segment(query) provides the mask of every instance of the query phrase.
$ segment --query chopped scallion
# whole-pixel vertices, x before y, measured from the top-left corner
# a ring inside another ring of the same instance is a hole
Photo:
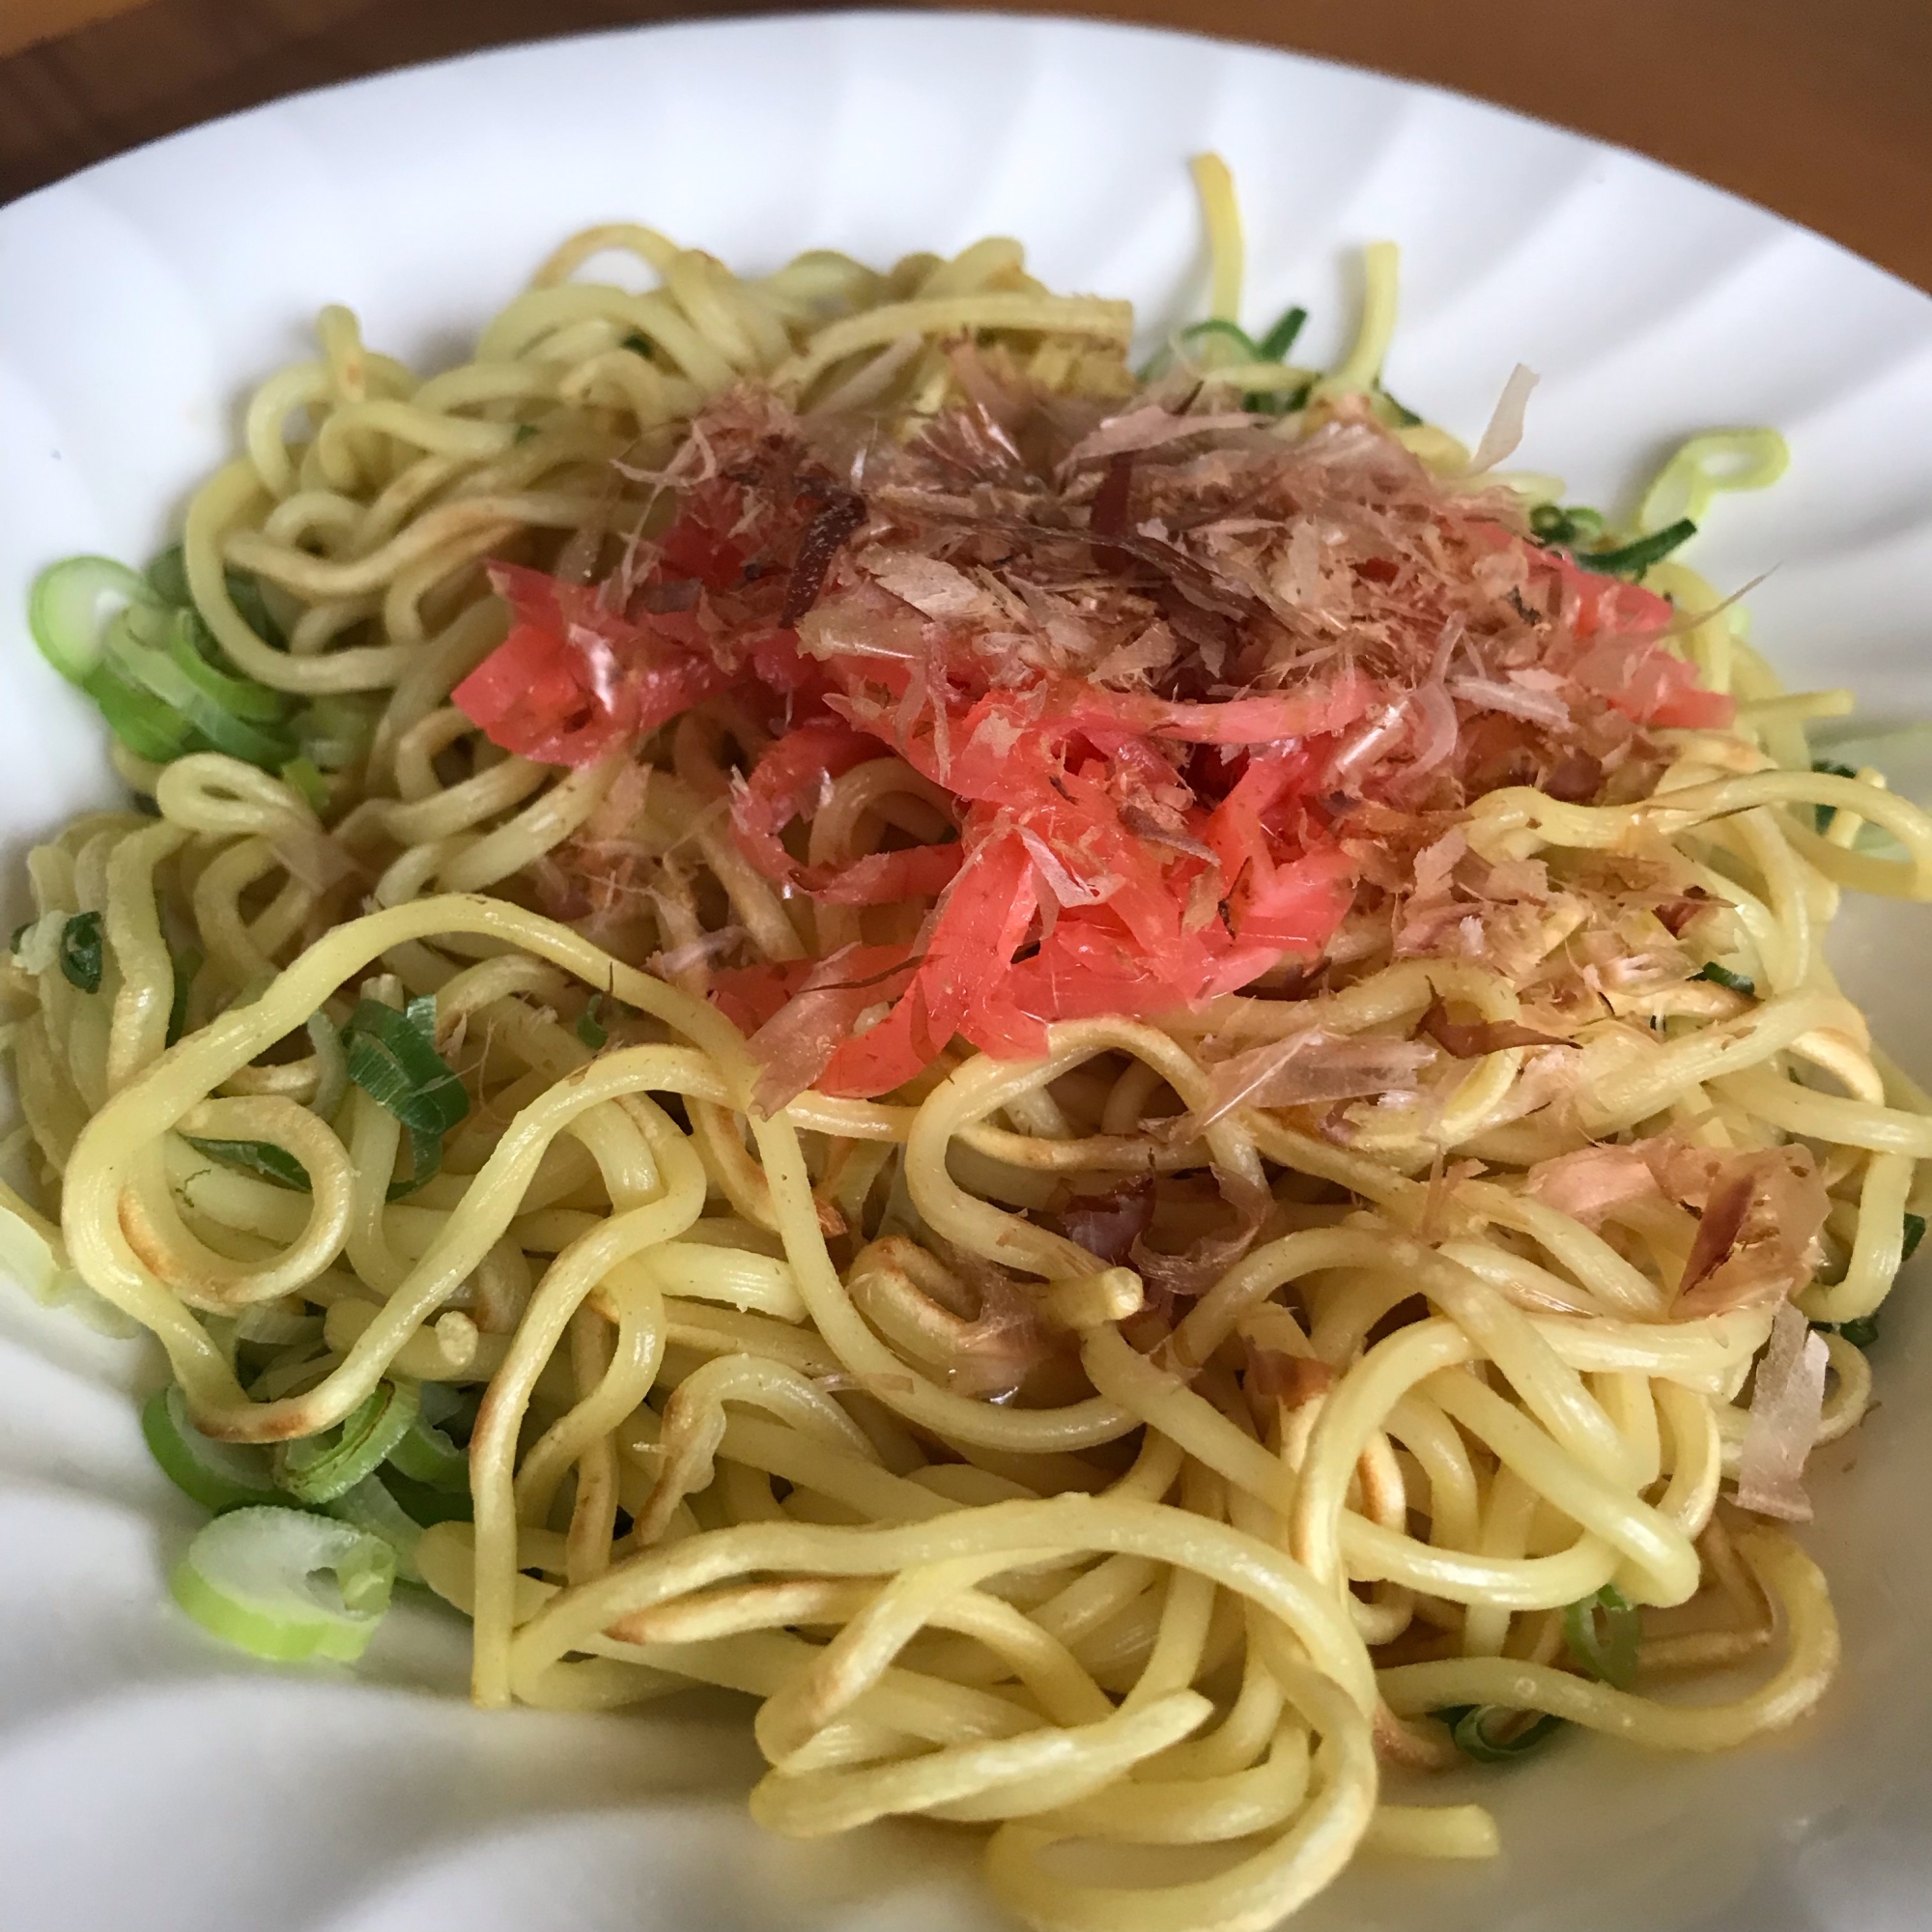
[[[223,668],[218,661],[219,648],[204,622],[192,609],[178,611],[168,636],[169,654],[191,684],[229,717],[261,725],[278,724],[292,708],[289,696]]]
[[[303,1503],[328,1503],[380,1467],[412,1426],[418,1411],[418,1394],[414,1382],[384,1380],[339,1426],[279,1444],[274,1454],[274,1478],[278,1487]]]
[[[1385,407],[1387,419],[1397,428],[1408,428],[1421,426],[1426,420],[1421,414],[1408,408],[1378,384],[1375,392],[1378,399]]]
[[[1290,391],[1255,390],[1243,393],[1241,408],[1251,413],[1279,416],[1291,414],[1306,407],[1315,383],[1312,377]]]
[[[198,949],[188,948],[178,953],[171,953],[173,972],[173,990],[165,1041],[170,1047],[177,1042],[185,1032],[194,980],[203,963],[203,955]]]
[[[1855,780],[1858,776],[1856,769],[1841,762],[1827,759],[1813,760],[1812,769],[1814,773],[1836,776]],[[1836,814],[1836,808],[1820,804],[1812,808],[1815,829],[1821,836],[1828,832]]]
[[[139,758],[151,763],[166,763],[196,748],[195,733],[189,720],[148,692],[126,680],[110,663],[101,663],[82,687],[99,711],[115,737]]]
[[[600,1017],[604,995],[600,992],[593,994],[575,1025],[576,1036],[582,1044],[594,1052],[600,1049],[607,1043],[609,1032]]]
[[[1755,998],[1755,983],[1752,977],[1735,972],[1713,960],[1704,966],[1691,978],[1711,982],[1747,998]]]
[[[171,1578],[172,1593],[185,1611],[212,1634],[268,1660],[289,1662],[318,1657],[351,1662],[361,1655],[389,1605],[397,1562],[387,1542],[344,1522],[288,1507],[243,1507],[219,1517],[197,1534]],[[321,1571],[333,1573],[333,1588],[327,1598],[312,1581]]]
[[[1628,1690],[1635,1679],[1641,1636],[1641,1623],[1638,1611],[1615,1585],[1605,1585],[1593,1595],[1569,1605],[1564,1612],[1565,1638],[1572,1657],[1594,1676],[1617,1690]]]
[[[305,1193],[311,1192],[311,1179],[306,1170],[289,1151],[270,1142],[256,1140],[230,1140],[183,1135],[185,1141],[206,1156],[283,1187]]]
[[[469,1099],[458,1077],[435,1047],[436,1001],[430,994],[411,1001],[403,1012],[367,998],[359,1003],[343,1035],[349,1078],[398,1118],[410,1137],[412,1166],[408,1179],[390,1183],[389,1196],[395,1200],[420,1186],[440,1170],[443,1137],[469,1115]]]
[[[473,1520],[473,1504],[469,1491],[442,1491],[406,1477],[391,1465],[383,1477],[384,1486],[410,1518],[422,1528],[445,1521],[469,1521]]]
[[[1594,542],[1604,534],[1605,521],[1601,512],[1583,505],[1565,506],[1552,503],[1535,505],[1530,514],[1529,521],[1532,533],[1545,544],[1567,547]]]
[[[326,1010],[318,1009],[305,1024],[318,1063],[317,1086],[308,1103],[312,1112],[325,1121],[333,1121],[349,1084],[346,1053],[340,1030]]]
[[[187,581],[184,545],[176,544],[158,554],[151,561],[145,574],[147,582],[155,596],[170,607],[182,608],[191,605],[192,599]]]
[[[1617,548],[1598,551],[1577,550],[1571,554],[1578,566],[1600,574],[1618,576],[1633,580],[1640,579],[1648,568],[1666,557],[1696,534],[1697,526],[1689,519],[1681,519],[1665,527]]]
[[[1925,1235],[1927,1224],[1925,1217],[1914,1212],[1906,1212],[1903,1216],[1903,1231],[1901,1263],[1910,1260],[1918,1249]]]
[[[259,580],[253,574],[230,569],[225,572],[225,584],[230,600],[251,631],[273,649],[286,651],[288,640],[283,628],[270,612]]]
[[[154,594],[142,577],[109,558],[82,554],[57,562],[40,573],[31,587],[28,611],[29,629],[43,656],[69,681],[83,688],[100,664],[109,626],[125,611],[135,604],[156,605]]]
[[[156,557],[144,578],[108,559],[90,556],[69,558],[40,574],[30,599],[30,625],[43,656],[93,699],[121,744],[146,762],[164,763],[191,752],[212,749],[269,770],[279,770],[298,749],[287,725],[291,697],[233,669],[190,599],[182,551],[178,546]],[[260,584],[245,573],[228,573],[227,589],[246,621],[272,647],[285,648],[284,635],[269,611]]]
[[[1527,1714],[1507,1706],[1487,1705],[1444,1708],[1433,1714],[1450,1727],[1452,1739],[1463,1752],[1477,1762],[1492,1764],[1515,1761],[1536,1749],[1562,1726],[1562,1719],[1548,1713],[1516,1730],[1507,1727],[1520,1724]]]
[[[1294,343],[1307,320],[1307,310],[1298,304],[1286,310],[1256,344],[1259,360],[1282,361]]]
[[[368,701],[352,695],[324,695],[297,714],[290,723],[300,753],[325,773],[340,771],[359,763],[366,753],[374,732],[375,717]]]
[[[1218,358],[1221,362],[1239,361],[1253,362],[1267,359],[1252,338],[1235,323],[1219,318],[1209,318],[1181,329],[1176,340],[1182,345],[1205,344],[1211,353],[1216,345],[1224,345],[1234,351],[1233,355],[1221,352]],[[1202,367],[1212,368],[1212,361],[1204,361]]]
[[[402,1508],[380,1476],[371,1474],[327,1503],[328,1514],[382,1541],[393,1553],[397,1581],[420,1584],[423,1577],[415,1560],[415,1550],[423,1527]]]
[[[296,792],[318,817],[325,815],[330,803],[329,787],[323,774],[311,758],[301,755],[285,762],[279,772],[280,779]]]
[[[59,959],[64,977],[82,993],[92,994],[99,990],[104,973],[102,915],[96,910],[71,916],[66,923],[61,933]]]
[[[388,1457],[389,1463],[407,1478],[432,1489],[449,1492],[469,1492],[468,1454],[420,1410]]]
[[[246,1505],[276,1503],[281,1501],[272,1479],[270,1453],[256,1445],[220,1441],[203,1435],[193,1424],[184,1392],[177,1383],[156,1391],[141,1408],[142,1435],[157,1465],[179,1489],[207,1510],[215,1513]]]

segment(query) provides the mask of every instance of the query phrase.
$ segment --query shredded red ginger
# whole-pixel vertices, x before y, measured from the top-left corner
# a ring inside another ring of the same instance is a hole
[[[1100,1014],[1151,1016],[1243,987],[1285,961],[1318,958],[1350,906],[1361,868],[1350,814],[1451,811],[1496,784],[1542,783],[1568,797],[1598,796],[1652,725],[1722,725],[1732,710],[1662,643],[1672,614],[1664,601],[1531,543],[1507,492],[1449,493],[1376,425],[1345,416],[1294,440],[1260,417],[1189,420],[1148,399],[1121,408],[1033,393],[962,347],[953,367],[968,399],[901,445],[863,421],[794,417],[768,395],[742,389],[707,407],[666,474],[675,517],[595,589],[499,565],[492,578],[515,616],[508,639],[453,695],[495,743],[541,761],[583,766],[727,689],[778,734],[731,805],[737,845],[767,879],[824,903],[864,908],[931,898],[917,938],[717,974],[713,998],[756,1038],[770,1106],[811,1084],[832,1094],[875,1096],[918,1075],[955,1036],[997,1057],[1040,1054],[1048,1023]],[[783,842],[842,773],[895,753],[954,800],[957,839],[809,867]]]

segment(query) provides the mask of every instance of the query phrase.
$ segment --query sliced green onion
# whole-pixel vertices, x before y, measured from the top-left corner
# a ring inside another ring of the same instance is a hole
[[[182,1139],[208,1157],[279,1185],[302,1193],[312,1192],[311,1179],[305,1168],[284,1149],[268,1141],[212,1139],[184,1134]]]
[[[145,578],[109,559],[87,556],[67,559],[40,574],[30,597],[30,625],[43,656],[94,699],[118,740],[146,762],[164,762],[205,746],[274,771],[297,754],[294,740],[281,726],[293,700],[222,666],[214,639],[188,602],[185,570],[178,547],[156,558]],[[267,636],[280,639],[253,580],[230,574],[230,589]]]
[[[295,715],[290,724],[300,753],[325,773],[340,771],[358,763],[366,754],[375,730],[375,717],[367,702],[349,695],[327,695],[316,699]]]
[[[228,707],[229,687],[260,692],[267,689],[222,672],[202,659],[192,640],[199,620],[187,612],[177,613],[158,642],[149,643],[142,635],[148,613],[132,606],[109,624],[103,668],[171,710],[214,750],[271,771],[295,754],[295,742],[287,733],[261,721],[241,716]]]
[[[1210,318],[1182,328],[1176,338],[1177,344],[1190,347],[1201,344],[1202,353],[1194,358],[1198,366],[1208,372],[1220,365],[1264,360],[1252,338],[1235,323],[1217,318]]]
[[[285,762],[280,769],[279,776],[303,801],[318,817],[325,816],[330,802],[330,790],[323,774],[309,756],[301,755]]]
[[[1828,759],[1814,760],[1811,769],[1816,773],[1831,775],[1856,780],[1858,776],[1857,769],[1844,763]],[[1828,832],[1836,814],[1836,808],[1826,805],[1816,805],[1812,808],[1815,829],[1822,836]]]
[[[1543,543],[1567,547],[1593,542],[1603,536],[1606,522],[1601,512],[1583,505],[1565,506],[1552,503],[1541,503],[1531,509],[1529,521],[1532,533]]]
[[[402,1012],[374,1000],[361,1000],[343,1034],[349,1077],[400,1121],[410,1136],[412,1167],[409,1179],[391,1183],[388,1196],[393,1200],[419,1187],[440,1169],[443,1137],[469,1115],[469,1099],[458,1077],[435,1047],[436,1001],[432,994],[412,1000]]]
[[[472,1427],[477,1407],[476,1396],[461,1394],[444,1383],[425,1382],[419,1385],[420,1406],[417,1419],[392,1455],[382,1475],[383,1484],[414,1522],[422,1526],[445,1520],[470,1520],[474,1515],[469,1484],[467,1450],[450,1437],[443,1426],[460,1417]]]
[[[308,1104],[312,1112],[325,1121],[333,1121],[349,1084],[347,1059],[340,1030],[327,1011],[319,1009],[304,1023],[320,1065],[316,1090]]]
[[[168,648],[171,657],[192,685],[229,717],[259,724],[273,724],[284,719],[292,706],[290,696],[251,679],[223,669],[215,659],[219,647],[200,616],[192,609],[178,611],[169,632]]]
[[[156,603],[151,588],[138,574],[105,556],[82,555],[62,560],[42,571],[31,587],[28,613],[29,628],[43,656],[70,682],[82,687],[100,664],[109,624],[131,605]]]
[[[0,1204],[0,1270],[26,1290],[41,1306],[70,1313],[99,1332],[119,1339],[140,1334],[139,1324],[92,1288],[67,1262],[58,1232]]]
[[[1913,1212],[1906,1212],[1903,1216],[1903,1233],[1901,1258],[1901,1264],[1912,1258],[1922,1240],[1926,1231],[1927,1222],[1925,1217]]]
[[[230,599],[247,623],[270,646],[279,649],[287,647],[284,630],[269,611],[257,578],[251,574],[230,569],[223,576]],[[196,609],[186,575],[184,546],[178,544],[155,556],[146,572],[147,582],[162,604],[178,609]]]
[[[286,1507],[247,1507],[220,1516],[197,1534],[170,1581],[177,1603],[209,1633],[267,1660],[287,1662],[320,1657],[349,1662],[361,1656],[389,1604],[397,1566],[387,1542],[344,1522]],[[333,1573],[334,1589],[327,1596],[313,1579],[322,1572]]]
[[[1404,405],[1378,383],[1375,388],[1375,395],[1378,401],[1386,406],[1386,417],[1395,427],[1406,428],[1421,426],[1426,421],[1422,415]]]
[[[1861,1350],[1869,1349],[1878,1339],[1879,1327],[1876,1316],[1866,1316],[1853,1319],[1840,1324],[1837,1331],[1843,1339]]]
[[[1526,1714],[1510,1706],[1486,1705],[1443,1708],[1433,1715],[1449,1726],[1453,1741],[1463,1752],[1476,1762],[1491,1764],[1511,1762],[1532,1752],[1562,1727],[1563,1719],[1547,1713],[1520,1730],[1506,1731],[1502,1727],[1520,1721]]]
[[[59,1230],[0,1204],[0,1268],[43,1307],[53,1307],[61,1301],[70,1282],[80,1279],[68,1264]]]
[[[1755,998],[1755,983],[1752,977],[1735,972],[1713,960],[1704,966],[1690,978],[1713,983],[1747,998]]]
[[[599,1016],[604,995],[600,992],[592,995],[583,1011],[578,1018],[574,1030],[579,1040],[593,1052],[600,1049],[608,1042],[609,1033]]]
[[[176,1486],[205,1509],[216,1513],[246,1505],[278,1504],[281,1500],[272,1479],[270,1452],[255,1445],[215,1440],[202,1434],[194,1425],[183,1391],[177,1383],[156,1391],[141,1410],[141,1432],[154,1460]]]
[[[104,965],[102,917],[99,912],[92,911],[75,915],[67,920],[61,934],[59,960],[64,977],[82,993],[92,994],[98,991],[101,982]]]
[[[146,573],[147,582],[156,597],[168,606],[179,608],[191,606],[192,598],[187,580],[184,545],[176,544],[156,555],[149,564]]]
[[[467,1395],[446,1383],[427,1381],[419,1385],[419,1413],[430,1422],[440,1426],[466,1412],[471,1425],[480,1406],[480,1392],[473,1392]]]
[[[414,1382],[385,1380],[337,1427],[278,1445],[274,1457],[274,1478],[278,1487],[304,1503],[325,1503],[343,1493],[380,1467],[413,1422],[418,1410],[418,1394]]]
[[[197,732],[208,741],[210,748],[269,772],[278,772],[294,753],[294,740],[281,731],[256,724],[224,712],[210,699],[204,705],[198,704],[190,717]]]
[[[1294,343],[1307,320],[1308,311],[1300,305],[1290,306],[1264,335],[1256,346],[1258,360],[1283,361]]]
[[[440,1521],[473,1521],[473,1505],[469,1492],[439,1490],[402,1475],[391,1466],[383,1477],[384,1485],[413,1522],[425,1528]]]
[[[1641,1620],[1637,1610],[1615,1585],[1605,1585],[1593,1595],[1568,1605],[1564,1613],[1565,1638],[1571,1654],[1591,1675],[1618,1690],[1629,1690],[1635,1678],[1641,1638]]]
[[[177,954],[170,952],[173,971],[173,990],[165,1043],[171,1046],[179,1040],[185,1031],[194,980],[203,963],[203,954],[196,949],[189,948]]]
[[[309,1344],[321,1336],[323,1324],[321,1316],[296,1311],[276,1300],[247,1305],[234,1320],[235,1342],[283,1350],[298,1344]]]
[[[1250,413],[1285,416],[1305,408],[1314,386],[1315,379],[1311,377],[1291,390],[1252,390],[1243,394],[1241,408]]]
[[[230,569],[224,573],[224,582],[230,600],[250,630],[265,642],[276,650],[287,650],[288,640],[283,628],[270,612],[259,581],[253,574]]]
[[[443,1430],[419,1411],[389,1456],[390,1464],[413,1482],[446,1492],[469,1492],[469,1468],[467,1451],[453,1442]]]
[[[1688,519],[1681,519],[1663,528],[1614,549],[1600,551],[1573,551],[1573,559],[1579,567],[1601,574],[1612,575],[1638,580],[1650,566],[1663,559],[1696,534],[1697,525]]]
[[[152,763],[166,763],[194,748],[193,726],[179,712],[122,676],[110,663],[102,662],[90,676],[83,687],[117,739],[138,757]]]
[[[327,1506],[330,1515],[382,1541],[392,1551],[397,1581],[419,1584],[424,1580],[414,1555],[423,1526],[411,1517],[393,1497],[381,1477],[372,1474],[334,1498]]]

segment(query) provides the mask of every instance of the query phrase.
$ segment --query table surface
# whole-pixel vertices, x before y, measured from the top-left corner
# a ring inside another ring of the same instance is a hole
[[[1918,285],[1932,290],[1932,0],[1634,0],[1585,12],[1526,0],[1064,0],[1049,8],[1009,0],[1010,11],[1078,13],[1163,24],[1309,51],[1462,90],[1633,148],[1737,191],[1825,233]],[[102,157],[192,124],[303,88],[474,47],[646,20],[774,11],[770,0],[9,0],[0,14],[0,199],[10,198]]]

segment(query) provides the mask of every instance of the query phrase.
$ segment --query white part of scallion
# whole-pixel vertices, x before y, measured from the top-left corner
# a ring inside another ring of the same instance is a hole
[[[398,1503],[378,1476],[372,1474],[332,1499],[327,1506],[330,1515],[385,1543],[395,1558],[397,1581],[421,1584],[423,1576],[415,1560],[415,1549],[423,1529]]]
[[[349,1080],[347,1057],[338,1026],[326,1011],[319,1009],[306,1021],[306,1030],[315,1051],[318,1066],[317,1086],[309,1104],[313,1112],[324,1121],[332,1121],[347,1091]]]
[[[251,1506],[221,1516],[197,1534],[170,1581],[179,1605],[210,1634],[264,1659],[289,1662],[317,1657],[349,1662],[361,1656],[388,1605],[396,1571],[395,1554],[385,1541],[338,1520],[287,1508]]]
[[[71,682],[82,686],[100,663],[109,625],[122,611],[135,605],[156,605],[155,594],[140,575],[110,558],[82,554],[53,564],[41,573],[30,589],[29,629],[45,659]]]
[[[0,1274],[18,1282],[40,1305],[71,1314],[95,1330],[113,1339],[125,1339],[143,1332],[130,1317],[100,1295],[70,1265],[57,1229],[0,1201]]]

